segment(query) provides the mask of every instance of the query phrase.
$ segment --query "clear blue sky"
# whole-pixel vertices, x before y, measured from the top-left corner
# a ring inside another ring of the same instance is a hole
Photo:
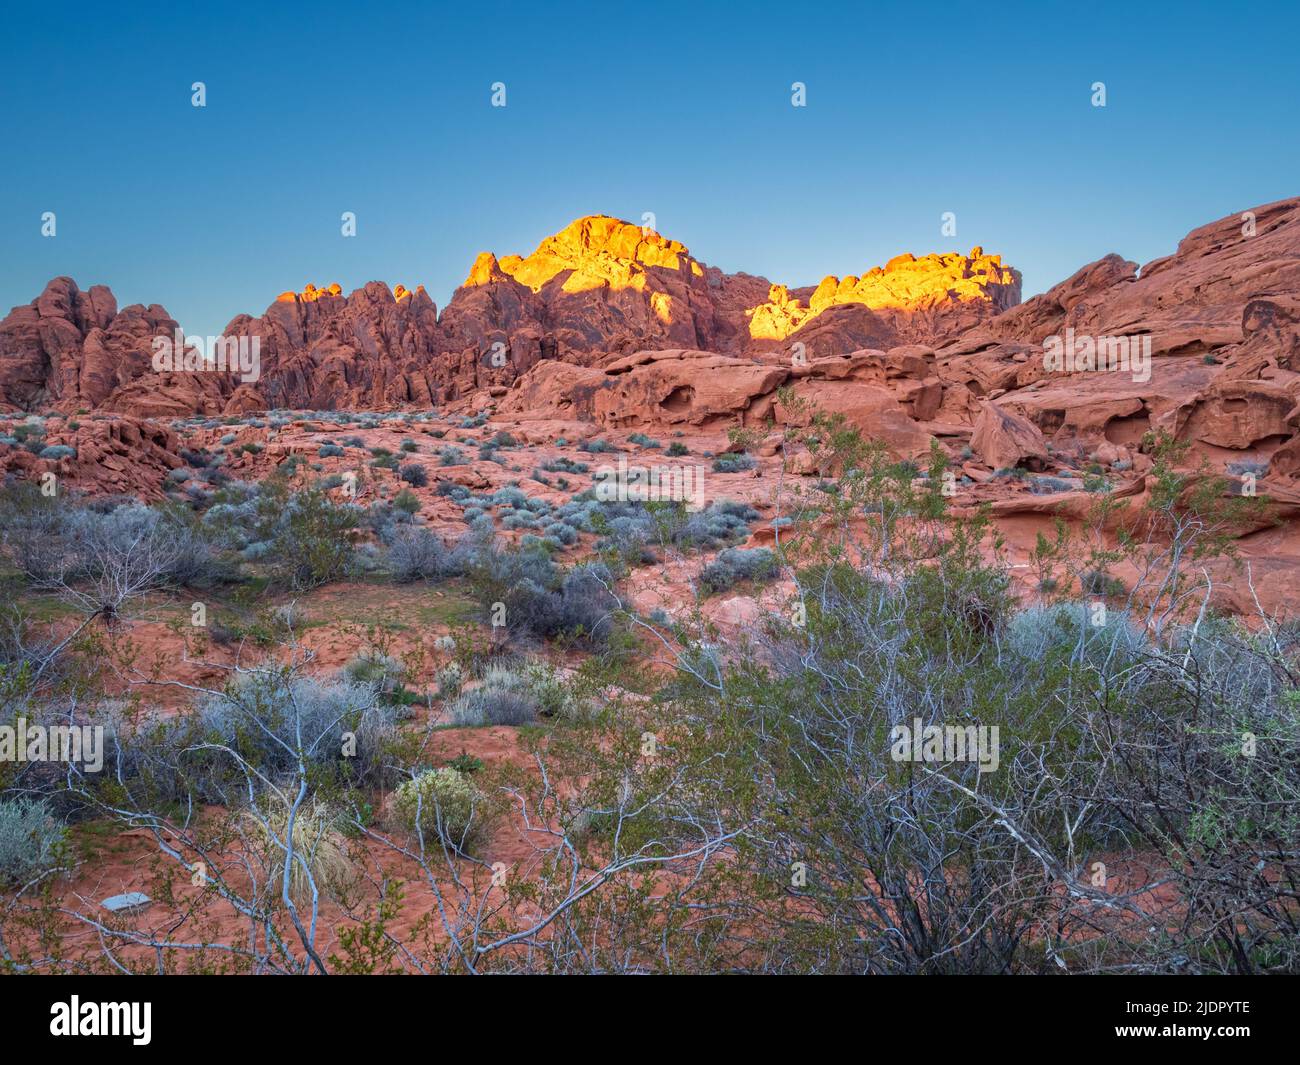
[[[260,313],[281,290],[338,281],[348,291],[370,280],[425,285],[441,309],[479,250],[524,253],[578,215],[605,212],[638,221],[645,210],[703,261],[800,285],[882,263],[900,251],[966,250],[979,243],[1022,270],[1029,296],[1111,250],[1142,262],[1167,252],[1196,224],[1300,192],[1300,7],[1290,3],[951,4],[761,3],[517,4],[494,1],[477,5],[275,4],[42,5],[6,12],[0,52],[0,310],[32,300],[52,275],[111,285],[120,303],[161,302],[191,333],[216,334],[236,312]],[[506,82],[508,107],[489,107],[490,84]],[[357,213],[358,237],[340,237],[341,212]],[[191,107],[191,82],[207,83],[208,107]],[[808,107],[790,106],[791,82],[806,82]],[[43,211],[57,212],[57,237],[40,237]],[[1108,107],[1090,106],[1091,84],[1106,82]],[[957,237],[940,236],[942,212],[957,213]]]

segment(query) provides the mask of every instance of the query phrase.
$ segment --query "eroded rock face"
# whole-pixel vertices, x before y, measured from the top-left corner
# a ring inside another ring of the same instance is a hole
[[[616,219],[596,215],[575,221],[526,257],[482,254],[443,315],[449,334],[468,342],[480,341],[485,327],[509,332],[529,323],[545,323],[562,351],[631,353],[641,350],[699,349],[736,356],[790,351],[796,340],[807,357],[844,354],[866,346],[887,347],[901,340],[930,340],[1003,311],[1020,300],[1020,274],[977,248],[969,255],[903,255],[858,277],[827,276],[816,288],[794,290],[745,273],[726,274],[695,259],[682,244]]]
[[[1276,448],[1295,433],[1300,395],[1300,236],[1300,199],[1290,199],[1229,216],[1192,231],[1173,254],[1140,267],[1113,254],[1089,265],[1047,292],[973,328],[938,350],[938,374],[947,387],[946,409],[958,417],[962,408],[972,412],[984,396],[1029,418],[1046,437],[1062,445],[1076,442],[1089,449],[1105,443],[1135,445],[1147,429],[1164,429],[1202,448],[1237,450]],[[1096,367],[1074,371],[1051,368],[1045,358],[1046,345],[1066,340],[1097,347],[1117,340],[1150,358],[1141,372],[1133,360],[1115,369]]]
[[[8,411],[98,409],[152,418],[253,412],[268,408],[345,409],[460,405],[552,420],[582,419],[612,429],[659,426],[710,431],[733,424],[788,423],[800,416],[777,401],[779,388],[844,418],[900,454],[918,455],[936,438],[973,448],[973,469],[1044,463],[1044,449],[1132,460],[1147,430],[1165,429],[1226,461],[1236,452],[1255,462],[1278,453],[1278,476],[1288,476],[1300,414],[1300,200],[1287,200],[1230,216],[1190,232],[1173,254],[1142,266],[1111,254],[1020,306],[1018,273],[984,250],[918,257],[905,255],[859,276],[827,277],[816,287],[794,290],[753,275],[724,273],[699,261],[681,243],[613,218],[594,216],[574,221],[527,256],[481,254],[441,316],[425,291],[373,282],[347,296],[338,285],[284,293],[261,316],[234,318],[226,334],[260,342],[260,378],[244,383],[224,375],[152,371],[152,339],[175,332],[175,323],[159,306],[119,308],[106,287],[81,291],[65,277],[0,323],[0,401]],[[1142,372],[1052,366],[1044,357],[1047,343],[1064,338],[1122,339],[1145,357]]]
[[[996,470],[1020,467],[1042,470],[1048,463],[1048,453],[1043,435],[1031,421],[1006,409],[993,401],[985,404],[973,428],[970,447],[984,464]]]
[[[37,482],[45,473],[53,473],[60,482],[88,495],[127,495],[150,501],[163,499],[163,479],[169,471],[183,465],[178,435],[169,427],[157,421],[126,416],[99,416],[83,421],[50,421],[47,443],[67,445],[76,454],[56,459],[44,459],[24,448],[0,448],[0,482],[10,475]]]
[[[43,410],[103,410],[128,412],[147,417],[219,412],[234,384],[227,375],[168,371],[159,373],[153,369],[154,337],[173,338],[178,325],[161,306],[132,305],[120,310],[110,289],[99,284],[83,292],[70,277],[54,278],[31,304],[14,308],[0,324],[0,409],[12,411]]]
[[[924,376],[929,364],[911,350],[855,352],[846,357],[821,360],[794,369],[696,350],[671,349],[639,352],[601,367],[580,368],[552,362],[541,363],[525,374],[498,407],[501,412],[520,418],[555,419],[573,415],[612,429],[651,428],[689,428],[707,431],[733,426],[808,425],[815,411],[840,415],[870,438],[879,439],[897,456],[917,457],[928,451],[931,437],[914,419],[916,402],[925,403],[924,388],[938,383]],[[893,384],[906,371],[921,375],[921,388],[911,394]],[[777,392],[787,384],[798,402],[785,406]]]
[[[605,215],[578,219],[543,243],[527,257],[480,254],[463,286],[455,293],[444,317],[449,336],[477,343],[486,330],[512,331],[544,324],[563,350],[622,352],[648,347],[684,347],[726,350],[734,346],[734,324],[720,320],[707,270],[681,243]]]
[[[789,292],[784,285],[772,285],[767,302],[748,312],[750,337],[755,341],[803,342],[808,353],[817,356],[843,353],[865,346],[889,346],[900,341],[928,340],[952,334],[1019,304],[1021,296],[1020,272],[1002,264],[1000,255],[987,255],[978,246],[968,254],[901,255],[859,276],[828,276],[804,298]]]
[[[681,243],[616,218],[593,216],[577,219],[526,256],[481,254],[441,315],[425,291],[372,282],[346,296],[338,284],[282,293],[260,316],[239,315],[228,324],[225,336],[258,341],[261,372],[255,380],[219,373],[156,372],[151,363],[153,337],[173,335],[177,325],[161,307],[128,307],[119,313],[111,291],[100,285],[83,294],[69,278],[55,279],[32,305],[16,308],[0,326],[0,401],[12,409],[106,409],[150,417],[242,412],[272,408],[347,409],[437,405],[481,393],[498,394],[542,359],[584,364],[647,350],[694,350],[770,362],[785,358],[797,343],[801,358],[811,359],[938,336],[1003,309],[1019,299],[1019,274],[977,249],[970,255],[902,256],[859,277],[828,277],[814,289],[794,291],[745,273],[728,274],[698,261]]]
[[[253,389],[264,407],[324,409],[394,405],[404,403],[433,404],[433,391],[423,371],[437,351],[437,310],[423,289],[390,291],[387,286],[375,281],[345,297],[339,285],[284,293],[258,318],[242,315],[229,322],[225,335],[259,338],[262,372]]]

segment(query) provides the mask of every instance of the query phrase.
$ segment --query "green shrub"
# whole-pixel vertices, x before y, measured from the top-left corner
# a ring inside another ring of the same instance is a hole
[[[713,471],[717,473],[733,473],[746,471],[757,467],[757,461],[751,455],[729,453],[715,459],[712,464]]]
[[[427,843],[436,838],[451,848],[460,851],[468,851],[484,834],[486,818],[486,805],[479,790],[468,775],[448,767],[425,771],[400,785],[394,793],[393,808],[395,816],[404,827],[423,836]]]
[[[779,571],[779,563],[774,553],[766,548],[759,547],[750,549],[728,548],[719,553],[718,557],[702,569],[700,579],[702,586],[707,590],[714,593],[728,589],[741,580],[761,580],[774,578]]]
[[[59,863],[65,837],[65,828],[53,815],[45,800],[18,799],[0,800],[0,881],[8,885],[20,886]]]

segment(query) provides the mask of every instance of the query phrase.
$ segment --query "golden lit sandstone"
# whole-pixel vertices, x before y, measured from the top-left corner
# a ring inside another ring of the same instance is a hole
[[[465,283],[466,287],[489,283],[507,276],[538,293],[562,272],[567,274],[562,283],[564,292],[581,292],[607,285],[612,288],[644,290],[647,283],[647,267],[687,272],[700,277],[704,271],[681,243],[629,223],[607,216],[589,216],[576,220],[555,235],[544,240],[528,257],[508,256],[498,260],[489,253],[480,254]]]
[[[771,285],[768,301],[748,311],[750,336],[756,340],[784,340],[832,307],[858,305],[874,310],[920,312],[950,308],[956,304],[973,304],[996,314],[1018,304],[1020,297],[1020,273],[1002,263],[1000,255],[985,255],[979,246],[968,254],[931,254],[918,258],[910,254],[901,255],[861,276],[825,277],[805,302],[791,296],[786,285]]]
[[[717,350],[736,348],[740,315],[730,322],[714,302],[738,287],[725,284],[720,271],[707,271],[682,244],[636,225],[607,216],[587,216],[576,220],[541,242],[529,256],[480,254],[447,308],[442,321],[449,343],[479,344],[493,333],[513,335],[523,327],[552,338],[560,353],[627,352],[646,347],[706,347]],[[766,281],[756,291],[766,291]]]

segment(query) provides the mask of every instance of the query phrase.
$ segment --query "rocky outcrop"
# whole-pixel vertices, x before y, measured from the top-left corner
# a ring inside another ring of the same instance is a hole
[[[1019,274],[977,249],[970,255],[902,256],[859,277],[828,277],[814,289],[790,291],[752,274],[726,274],[697,260],[682,243],[609,216],[578,218],[527,256],[481,254],[441,315],[424,289],[372,282],[346,296],[337,284],[282,293],[260,316],[238,315],[225,329],[226,338],[257,341],[260,363],[255,379],[223,372],[156,370],[151,361],[153,338],[173,335],[177,325],[160,306],[118,308],[110,290],[100,285],[83,294],[69,278],[58,278],[29,306],[16,308],[0,325],[0,403],[16,410],[99,408],[151,417],[243,412],[271,408],[327,409],[429,406],[502,391],[542,359],[585,364],[648,350],[694,350],[770,362],[796,350],[806,360],[937,336],[1003,309],[1019,299]]]
[[[1026,417],[1058,445],[1136,444],[1147,429],[1164,429],[1195,445],[1232,450],[1275,449],[1300,427],[1300,364],[1300,199],[1290,199],[1229,216],[1192,231],[1173,254],[1141,266],[1110,254],[1042,294],[973,328],[939,349],[937,373],[945,381],[948,410],[975,412],[985,396]],[[1095,351],[1095,364],[1076,362],[1057,369],[1045,357],[1048,345],[1075,343],[1077,352]],[[1113,339],[1150,358],[1147,366],[1101,358]]]
[[[520,329],[545,329],[563,350],[626,352],[654,346],[730,351],[737,346],[738,323],[729,322],[712,296],[721,278],[693,257],[683,244],[640,227],[604,215],[580,218],[544,241],[529,256],[481,254],[444,314],[447,335],[463,343],[480,343],[489,330],[511,334]]]
[[[422,371],[437,352],[437,311],[424,289],[390,291],[386,285],[373,282],[345,297],[339,285],[282,293],[260,317],[240,316],[229,322],[225,334],[259,339],[261,371],[254,388],[264,407],[321,409],[379,407],[404,403],[433,404],[433,393]]]
[[[866,346],[889,346],[900,341],[927,341],[951,335],[1019,304],[1021,295],[1021,275],[1015,270],[1002,264],[1000,255],[986,255],[979,246],[967,254],[901,255],[860,276],[827,277],[805,296],[790,293],[784,285],[772,285],[767,301],[747,312],[750,337],[756,342],[783,341],[787,348],[802,342],[806,353],[814,357],[844,353]]]
[[[1019,273],[977,247],[968,254],[904,255],[859,276],[829,277],[813,288],[791,289],[748,274],[727,274],[696,259],[682,243],[605,215],[578,219],[525,256],[481,254],[441,315],[424,289],[371,283],[346,296],[339,285],[283,293],[261,316],[234,318],[226,335],[260,344],[260,376],[248,382],[209,372],[155,371],[149,361],[153,339],[173,333],[176,324],[160,306],[118,308],[107,288],[81,291],[65,277],[0,323],[0,403],[8,410],[109,410],[156,418],[286,408],[329,409],[492,404],[523,415],[586,419],[610,427],[663,425],[702,428],[794,418],[776,399],[782,386],[911,455],[925,448],[933,435],[979,441],[982,461],[999,465],[1040,462],[1040,447],[1013,419],[1023,420],[1055,448],[1131,455],[1149,429],[1165,429],[1202,447],[1264,461],[1277,450],[1285,470],[1300,414],[1300,200],[1288,200],[1230,216],[1190,232],[1173,254],[1139,266],[1117,255],[1108,255],[1021,305]],[[1044,357],[1049,343],[1120,340],[1150,359],[1140,367],[1055,366]]]
[[[937,387],[924,356],[904,347],[891,352],[863,351],[799,366],[779,366],[697,350],[677,349],[639,352],[601,367],[576,367],[554,362],[540,363],[521,378],[501,402],[497,410],[513,417],[545,420],[578,417],[612,429],[683,428],[714,430],[734,426],[807,425],[815,412],[840,415],[870,438],[882,440],[897,456],[916,457],[928,451],[931,437],[915,420],[918,402],[926,411],[938,398],[925,396],[926,387]],[[789,406],[782,403],[778,391],[788,384],[794,399]],[[911,391],[898,385],[909,372],[919,387]]]
[[[161,306],[131,305],[119,311],[111,290],[99,284],[83,292],[70,277],[52,279],[40,296],[28,305],[17,307],[0,323],[0,410],[123,411],[146,417],[163,417],[220,412],[235,383],[228,374],[157,371],[153,370],[154,338],[173,338],[178,325]]]
[[[1018,467],[1041,469],[1047,465],[1048,455],[1046,444],[1041,432],[1031,421],[1004,408],[996,403],[985,403],[974,425],[970,446],[981,462],[993,469],[1010,469]]]
[[[41,445],[61,445],[72,453],[55,458],[41,458],[39,452],[20,447],[0,447],[0,483],[9,475],[37,482],[47,473],[52,473],[60,484],[90,495],[128,495],[147,500],[162,500],[166,473],[183,465],[178,436],[171,428],[157,421],[126,416],[97,415],[87,420],[49,419]]]

